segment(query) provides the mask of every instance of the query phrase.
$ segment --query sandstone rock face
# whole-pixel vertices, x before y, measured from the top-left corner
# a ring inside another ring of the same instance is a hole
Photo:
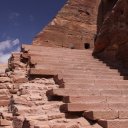
[[[87,48],[89,43],[90,46],[89,47],[93,47],[95,35],[97,30],[97,21],[98,9],[100,2],[100,0],[68,0],[66,4],[64,6],[58,13],[54,19],[39,33],[37,35],[33,41],[34,46],[35,45],[39,45],[55,47],[64,47],[69,48],[84,49],[86,46]]]
[[[126,36],[127,34],[127,30],[126,28],[127,24],[126,25],[127,19],[127,8],[126,10],[127,6],[127,2],[123,0],[119,0],[115,5],[114,7],[111,11],[107,16],[105,19],[100,31],[98,35],[97,39],[95,43],[95,51],[97,51],[97,52],[101,50],[101,51],[105,49],[108,45],[109,46],[113,44],[117,44],[118,45],[123,43],[126,42],[125,39],[128,40],[124,37],[128,37]]]
[[[5,74],[0,77],[0,112],[4,115],[4,120],[1,115],[1,122],[0,127],[5,128],[71,128],[112,128],[116,127],[121,128],[126,128],[128,125],[128,80],[124,80],[120,73],[115,69],[110,69],[108,66],[92,56],[92,50],[84,50],[61,48],[57,48],[47,47],[32,45],[21,45],[21,51],[19,54],[15,53],[11,56],[8,67]],[[19,110],[15,114],[14,111],[8,111],[9,106],[12,95],[14,100],[13,105]],[[96,122],[90,124],[87,120]],[[98,122],[97,124],[96,119]]]
[[[5,74],[5,69],[7,68],[7,64],[0,64],[0,76],[4,76]]]
[[[126,56],[126,52],[128,49],[128,30],[128,2],[125,0],[117,0],[119,1],[115,2],[115,6],[113,8],[105,18],[105,19],[101,28],[98,34],[97,39],[95,43],[95,47],[94,52],[96,53],[101,52],[105,50],[106,54],[110,54],[109,55],[114,57],[114,56],[119,59],[122,60],[125,65],[127,65],[128,59],[127,54]]]

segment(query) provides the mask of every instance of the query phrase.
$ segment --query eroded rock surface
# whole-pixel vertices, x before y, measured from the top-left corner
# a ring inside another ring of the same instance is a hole
[[[35,76],[29,74],[29,70],[33,67],[30,62],[29,58],[30,54],[26,53],[28,54],[28,56],[20,55],[24,53],[20,52],[22,53],[12,53],[12,55],[9,60],[9,65],[5,67],[3,71],[1,70],[0,83],[0,112],[2,113],[3,117],[1,115],[0,123],[0,127],[5,128],[44,128],[42,127],[51,128],[83,128],[87,126],[91,127],[89,122],[83,117],[78,116],[80,115],[70,114],[66,114],[60,111],[60,106],[63,105],[62,98],[53,97],[49,97],[47,94],[48,91],[54,89],[58,89],[59,85],[55,83],[54,78],[53,80],[53,75],[49,75],[53,72],[47,72],[51,70],[49,70],[43,74],[38,74]],[[13,95],[14,105],[18,111],[15,113],[13,109],[12,112],[9,111],[11,98]],[[45,78],[46,75],[50,77],[46,78],[48,77]],[[25,60],[28,59],[27,61]],[[2,69],[2,65],[1,68]]]
[[[115,4],[115,5],[112,10],[110,10],[109,14],[107,16],[104,21],[99,33],[98,34],[97,39],[95,43],[95,47],[94,52],[97,53],[101,52],[105,50],[105,54],[108,54],[108,56],[116,57],[116,58],[121,60],[126,67],[128,60],[128,58],[126,52],[128,49],[128,43],[127,45],[128,39],[128,23],[128,2],[125,0],[118,0]]]
[[[100,2],[100,0],[68,0],[66,4],[64,6],[58,13],[52,21],[38,34],[37,35],[33,41],[34,46],[35,45],[39,45],[55,47],[65,47],[70,48],[83,49],[86,47],[85,44],[86,43],[93,47],[93,44],[97,29],[97,21],[98,9]]]

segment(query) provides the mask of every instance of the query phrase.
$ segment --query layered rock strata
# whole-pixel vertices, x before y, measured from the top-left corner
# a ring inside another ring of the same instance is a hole
[[[64,6],[58,13],[52,21],[39,33],[38,33],[33,41],[34,46],[35,45],[39,45],[55,47],[63,47],[77,49],[81,49],[93,47],[95,35],[96,35],[97,27],[97,21],[98,9],[100,2],[100,0],[78,0],[80,1],[74,0],[68,0],[66,4]]]

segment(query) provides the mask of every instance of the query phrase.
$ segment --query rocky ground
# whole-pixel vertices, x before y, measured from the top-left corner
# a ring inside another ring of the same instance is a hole
[[[62,113],[60,112],[59,108],[63,103],[59,98],[57,99],[54,97],[51,98],[46,96],[48,95],[45,93],[49,90],[59,88],[59,85],[55,84],[55,82],[53,78],[35,78],[28,80],[27,75],[26,77],[27,71],[27,69],[24,63],[16,64],[15,62],[15,68],[13,71],[3,72],[0,73],[0,100],[1,104],[0,105],[0,111],[3,115],[5,119],[1,119],[1,122],[0,126],[4,128],[56,128],[85,128],[85,126],[89,126],[91,124],[83,118],[75,115]],[[11,113],[8,112],[8,105],[11,99],[9,98],[13,95],[14,102],[14,106],[18,109],[17,116],[13,115],[13,112]]]

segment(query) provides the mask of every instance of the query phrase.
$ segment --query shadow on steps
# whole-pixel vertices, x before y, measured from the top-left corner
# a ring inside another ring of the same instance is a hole
[[[128,68],[127,70],[124,66],[123,68],[123,65],[120,61],[113,59],[114,60],[110,59],[102,53],[98,53],[100,54],[92,54],[92,55],[95,59],[99,59],[99,61],[101,61],[107,65],[110,69],[113,69],[118,70],[118,71],[121,77],[122,75],[124,80],[128,80]]]

